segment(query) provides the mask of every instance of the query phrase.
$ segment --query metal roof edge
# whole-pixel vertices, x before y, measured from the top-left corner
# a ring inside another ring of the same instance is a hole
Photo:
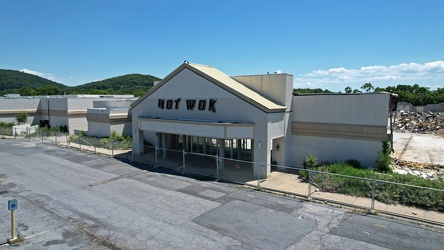
[[[214,69],[219,71],[219,70],[211,66],[200,64],[192,64],[185,62],[179,66],[179,67],[169,74],[157,84],[150,89],[147,93],[142,96],[133,103],[131,104],[131,108],[135,107],[141,102],[148,97],[167,82],[181,71],[186,68],[198,75],[206,79],[232,94],[240,98],[250,104],[254,106],[267,113],[273,113],[282,112],[286,110],[287,106],[276,105],[280,107],[273,108],[269,108],[250,98],[242,93],[231,88],[222,82],[211,76],[211,75],[204,72],[196,67],[193,67],[193,65],[213,68]],[[236,82],[246,87],[246,86],[227,75],[231,80]],[[263,97],[264,98],[268,100],[267,98]]]

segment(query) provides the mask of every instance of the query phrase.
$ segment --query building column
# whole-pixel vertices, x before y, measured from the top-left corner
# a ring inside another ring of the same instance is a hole
[[[218,150],[219,154],[218,152],[219,157],[223,157],[224,158],[225,156],[225,140],[223,139],[218,139],[219,148]],[[221,159],[219,161],[219,168],[222,169],[224,168],[224,159]]]
[[[269,164],[271,157],[271,141],[269,142],[265,141],[267,140],[262,141],[258,141],[252,140],[251,142],[252,152],[252,156],[253,162],[256,162],[254,170],[254,176],[258,178],[267,178],[268,174],[269,174],[271,169]]]
[[[167,158],[167,154],[166,147],[167,146],[166,135],[167,134],[163,133],[161,134],[162,138],[161,136],[162,148],[162,159],[166,159]]]
[[[237,139],[236,145],[237,149],[236,147],[237,151],[237,159],[241,159],[241,140],[239,139]]]
[[[143,130],[137,129],[134,130],[135,134],[133,137],[133,154],[137,155],[141,155],[144,154],[144,143]]]

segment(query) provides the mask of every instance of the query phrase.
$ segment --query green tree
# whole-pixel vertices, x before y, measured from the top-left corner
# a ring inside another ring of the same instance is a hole
[[[48,85],[47,85],[37,88],[37,91],[39,95],[57,95],[62,94],[62,92],[59,87]]]
[[[21,113],[17,113],[15,117],[17,122],[19,123],[17,124],[22,124],[27,122],[28,116],[29,115],[25,112],[19,112]]]
[[[381,172],[390,172],[391,170],[391,161],[392,159],[390,155],[391,153],[391,149],[390,142],[387,140],[382,142],[382,148],[380,152],[378,153],[377,164],[377,170]]]
[[[27,86],[23,86],[25,87],[20,88],[19,93],[22,96],[30,96],[37,95],[37,92],[33,89]]]
[[[365,83],[362,87],[361,85],[361,89],[368,93],[374,90],[374,86],[369,82],[367,83]]]
[[[345,93],[352,93],[352,88],[348,86],[344,89],[345,91]]]

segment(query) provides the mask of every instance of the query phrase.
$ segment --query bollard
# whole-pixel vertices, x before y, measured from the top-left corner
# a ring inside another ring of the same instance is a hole
[[[18,239],[16,235],[15,220],[15,211],[18,207],[17,200],[15,199],[8,201],[8,210],[12,211],[11,212],[11,238],[6,241],[10,244],[16,243]]]

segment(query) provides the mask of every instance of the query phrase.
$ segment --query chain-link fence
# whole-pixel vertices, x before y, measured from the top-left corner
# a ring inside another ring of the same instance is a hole
[[[340,206],[354,207],[372,213],[382,213],[406,217],[427,222],[444,225],[444,189],[412,185],[374,178],[366,178],[332,173],[323,171],[246,161],[187,151],[158,148],[151,146],[145,146],[143,154],[134,156],[134,160],[173,170],[182,173],[196,174],[211,177],[220,181],[226,181],[251,186],[256,188],[285,193],[305,198],[309,200],[336,204]],[[269,168],[272,173],[266,178],[261,178],[259,174],[267,171],[263,168]]]
[[[75,148],[83,151],[87,151],[96,153],[109,155],[115,157],[120,157],[131,160],[131,152],[132,142],[129,140],[115,140],[108,138],[102,138],[79,135],[70,135],[66,132],[44,128],[26,127],[21,129],[11,128],[11,130],[6,131],[0,130],[0,135],[3,135],[2,131],[8,138],[16,140],[40,143],[48,143],[71,148]]]
[[[15,135],[10,130],[3,133],[12,133],[11,138],[18,140],[25,140],[43,143],[52,143],[67,147],[118,157],[168,169],[179,174],[193,174],[208,177],[213,180],[226,181],[296,196],[310,200],[357,208],[373,213],[381,213],[399,216],[444,226],[444,181],[437,180],[435,186],[405,184],[402,177],[395,181],[385,178],[391,174],[378,174],[371,178],[352,176],[298,167],[292,167],[248,161],[217,156],[217,151],[209,151],[205,153],[170,149],[146,145],[141,148],[141,155],[133,155],[128,141],[117,141],[107,138],[100,138],[78,135],[70,136],[66,133],[52,131],[38,130],[33,133]],[[268,169],[271,173],[266,178],[262,178]]]

